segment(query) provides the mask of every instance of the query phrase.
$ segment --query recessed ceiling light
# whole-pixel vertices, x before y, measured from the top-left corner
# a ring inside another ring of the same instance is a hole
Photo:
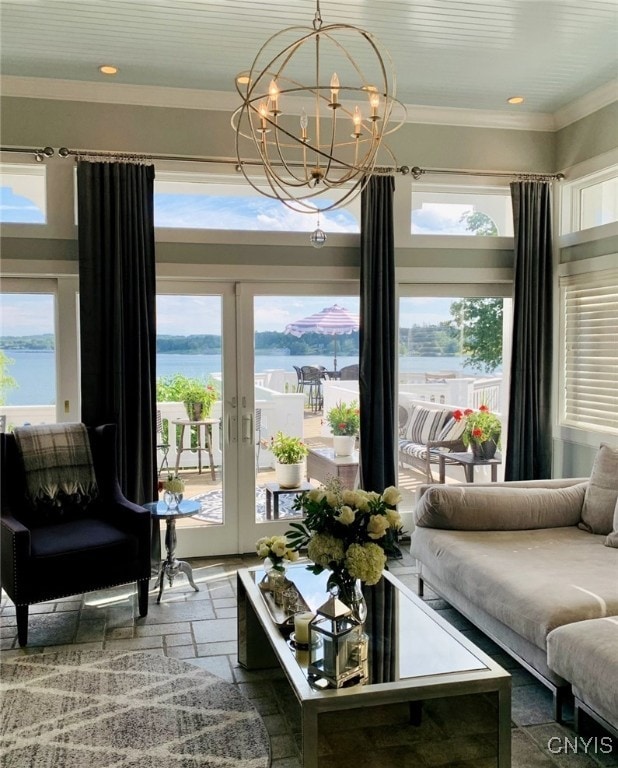
[[[513,96],[507,99],[507,103],[515,105],[524,103],[525,100],[523,96]]]
[[[119,69],[115,66],[111,65],[103,65],[99,67],[99,71],[103,74],[108,75],[113,75],[117,74],[118,70]]]
[[[243,74],[237,76],[236,81],[239,85],[245,85],[249,83],[251,78],[247,75]]]

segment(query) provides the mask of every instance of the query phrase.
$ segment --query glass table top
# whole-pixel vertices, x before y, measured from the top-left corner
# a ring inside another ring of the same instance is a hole
[[[364,629],[369,639],[369,684],[395,681],[418,677],[489,669],[459,638],[457,630],[443,625],[431,608],[424,606],[420,600],[385,577],[375,588],[365,588],[368,614]],[[287,567],[286,578],[294,584],[310,610],[314,611],[325,602],[328,596],[326,584],[330,572],[315,575],[302,564]],[[290,648],[300,666],[305,669],[308,662],[308,653],[295,651]],[[257,569],[250,573],[258,586],[266,574],[263,570]],[[284,626],[278,625],[283,635],[288,635],[293,627],[291,622]]]

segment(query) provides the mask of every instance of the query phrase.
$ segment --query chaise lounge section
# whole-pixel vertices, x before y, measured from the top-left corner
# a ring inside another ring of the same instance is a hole
[[[557,715],[560,719],[562,696],[572,682],[576,698],[579,692],[589,709],[601,715],[601,722],[618,728],[618,713],[591,700],[571,666],[557,660],[573,640],[563,628],[618,616],[618,550],[610,543],[615,500],[618,495],[617,477],[604,472],[600,487],[594,471],[590,479],[551,480],[471,486],[424,486],[415,514],[416,527],[411,537],[411,552],[420,564],[419,593],[425,582],[554,691]],[[606,446],[604,453],[614,454],[618,462],[618,451]],[[605,675],[601,685],[610,685],[612,680]],[[581,653],[595,653],[593,648],[582,648]],[[548,648],[554,649],[548,659]],[[600,656],[595,663],[604,663]]]

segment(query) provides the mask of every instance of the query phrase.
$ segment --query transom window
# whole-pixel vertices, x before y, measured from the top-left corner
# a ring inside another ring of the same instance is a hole
[[[34,165],[24,164],[0,164],[0,223],[15,223],[46,224],[46,167],[41,164]]]
[[[459,187],[419,184],[413,183],[412,192],[411,233],[415,235],[451,235],[509,237],[513,236],[513,225],[511,197],[509,187]]]
[[[246,183],[242,183],[236,178],[162,172],[157,172],[154,187],[154,205],[155,227],[178,228],[302,232],[310,232],[316,229],[319,216],[292,211],[280,202],[259,194]],[[320,214],[320,226],[326,233],[341,232],[360,232],[360,198],[356,198],[348,207]]]

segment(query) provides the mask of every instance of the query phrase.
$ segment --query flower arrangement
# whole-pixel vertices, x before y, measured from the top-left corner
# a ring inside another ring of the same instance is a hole
[[[360,426],[360,414],[358,402],[354,401],[348,404],[340,401],[326,413],[326,419],[330,427],[332,434],[336,436],[357,436]]]
[[[395,507],[402,500],[399,490],[392,486],[380,493],[344,489],[339,480],[333,479],[327,485],[305,492],[296,499],[294,508],[304,511],[305,519],[302,523],[289,523],[293,530],[287,532],[287,537],[295,551],[307,545],[307,555],[314,564],[308,567],[317,574],[326,569],[332,571],[327,585],[337,584],[342,588],[345,578],[359,579],[369,585],[375,584],[380,580],[388,554],[394,554],[397,550],[396,543],[402,533],[401,518]]]
[[[482,404],[477,412],[472,409],[454,410],[453,417],[458,421],[465,419],[465,428],[462,437],[463,441],[467,448],[471,443],[480,444],[489,441],[494,441],[499,447],[501,432],[501,423],[499,418],[489,410],[488,406]]]
[[[177,474],[173,473],[169,473],[167,479],[163,481],[161,485],[163,490],[172,493],[183,493],[185,488],[184,481]]]
[[[285,560],[289,561],[293,561],[297,560],[299,556],[297,551],[291,548],[285,536],[280,536],[276,535],[269,537],[261,537],[256,543],[256,551],[259,557],[270,559],[274,569],[281,571],[285,570],[283,564]]]
[[[279,463],[284,464],[300,464],[308,454],[308,450],[301,438],[284,435],[280,430],[265,446],[270,449]]]

